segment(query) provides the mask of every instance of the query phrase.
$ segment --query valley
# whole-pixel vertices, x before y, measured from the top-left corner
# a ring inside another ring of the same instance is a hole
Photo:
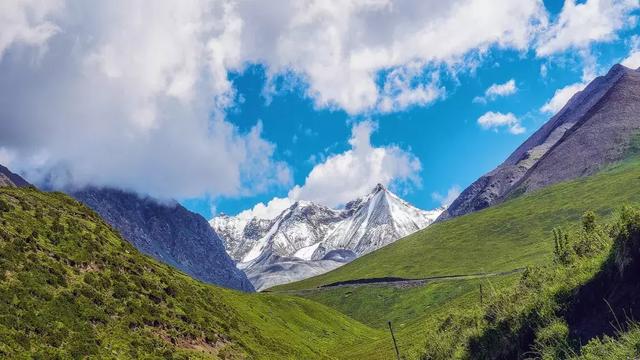
[[[640,18],[639,0],[529,1],[482,2],[328,1],[263,3],[254,1],[136,2],[10,2],[0,8],[0,222],[0,359],[26,359],[434,360],[624,360],[640,358]]]
[[[552,228],[578,228],[582,213],[591,209],[601,217],[608,219],[613,217],[623,204],[640,204],[640,194],[636,190],[640,184],[640,160],[634,158],[614,165],[593,176],[558,184],[508,201],[503,204],[465,216],[439,223],[329,273],[299,282],[275,287],[269,291],[298,295],[330,306],[372,327],[385,330],[387,320],[396,324],[399,347],[412,358],[420,356],[429,329],[449,313],[476,306],[480,303],[480,283],[484,290],[484,302],[501,293],[518,282],[522,272],[473,278],[438,280],[407,288],[376,284],[324,287],[328,284],[353,279],[375,278],[382,275],[411,278],[519,270],[530,266],[550,264],[553,254]],[[393,355],[393,348],[386,338],[377,343],[365,344],[354,351],[353,356],[384,359]],[[492,244],[488,250],[472,246],[475,241]],[[379,271],[379,264],[399,264]],[[386,349],[386,353],[380,354],[377,349]],[[432,258],[423,256],[435,252]],[[417,254],[412,258],[406,254]]]

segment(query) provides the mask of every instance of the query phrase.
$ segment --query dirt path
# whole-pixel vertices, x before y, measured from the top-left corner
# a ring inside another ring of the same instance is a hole
[[[314,288],[297,290],[280,291],[286,293],[296,293],[321,289],[326,289],[340,287],[376,286],[392,286],[400,288],[407,288],[419,286],[435,281],[460,280],[480,278],[509,275],[523,271],[524,267],[502,272],[477,273],[471,274],[449,275],[434,276],[422,278],[412,279],[396,277],[367,278],[363,279],[356,279],[331,283]]]
[[[393,285],[397,285],[401,287],[406,287],[419,286],[432,281],[441,280],[456,280],[500,276],[508,275],[523,271],[524,268],[519,268],[504,272],[482,273],[467,274],[455,275],[445,275],[414,279],[410,279],[395,277],[369,278],[363,279],[356,279],[338,282],[320,286],[319,288],[327,288],[348,286],[369,285],[382,285],[386,286]]]

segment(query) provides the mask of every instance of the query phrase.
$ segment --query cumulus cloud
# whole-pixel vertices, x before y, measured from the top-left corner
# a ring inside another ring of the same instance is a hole
[[[635,25],[637,20],[631,13],[640,7],[640,2],[636,0],[589,0],[583,3],[578,3],[574,0],[566,0],[557,20],[539,36],[536,51],[537,56],[545,56],[571,49],[583,49],[595,42],[603,42],[617,39],[616,31]]]
[[[631,48],[629,53],[627,57],[621,61],[621,64],[632,69],[640,68],[640,36],[634,35],[631,39]]]
[[[455,185],[448,189],[447,193],[443,195],[437,192],[432,193],[432,198],[437,201],[440,202],[440,206],[446,208],[460,195],[461,189],[459,185]]]
[[[551,114],[554,114],[561,110],[573,95],[580,91],[584,89],[588,83],[582,82],[571,84],[556,90],[552,98],[547,101],[540,109],[540,111]]]
[[[520,134],[525,132],[527,130],[521,124],[519,119],[512,113],[505,113],[495,112],[489,111],[484,114],[477,119],[477,123],[484,129],[489,130],[489,129],[497,131],[500,128],[506,128],[508,132],[515,135]]]
[[[376,110],[397,111],[412,105],[424,105],[441,96],[441,86],[430,76],[424,76],[423,70],[445,64],[449,66],[464,63],[468,56],[485,52],[492,47],[526,49],[533,35],[546,18],[543,3],[535,0],[510,1],[506,0],[460,0],[451,2],[407,0],[403,1],[367,0],[317,2],[280,2],[277,12],[270,3],[241,3],[237,13],[246,20],[242,44],[247,58],[267,64],[272,76],[288,71],[297,74],[308,83],[307,93],[314,101],[317,107],[339,107],[352,114]],[[389,73],[378,81],[380,71]]]
[[[491,48],[525,50],[537,45],[540,55],[562,50],[569,43],[581,47],[589,41],[610,40],[617,29],[624,28],[633,1],[617,1],[607,8],[607,2],[587,1],[587,15],[591,15],[593,5],[602,11],[602,24],[576,38],[565,34],[584,29],[579,21],[582,7],[569,1],[558,21],[548,28],[548,15],[541,0],[400,0],[338,0],[307,2],[282,0],[275,7],[271,2],[226,0],[154,1],[152,12],[147,1],[22,0],[1,2],[0,9],[0,140],[5,159],[11,159],[13,167],[27,173],[35,180],[48,176],[57,183],[114,185],[159,196],[241,195],[291,181],[287,166],[273,159],[275,146],[262,138],[260,123],[254,129],[242,132],[224,120],[224,112],[235,101],[236,92],[229,78],[230,72],[242,72],[247,64],[262,64],[268,72],[265,97],[277,93],[279,80],[296,83],[318,108],[340,108],[353,115],[400,111],[412,106],[424,106],[446,96],[439,74],[444,71],[456,72],[478,63]]]
[[[281,214],[284,210],[290,207],[295,201],[287,197],[283,198],[276,197],[271,200],[265,204],[261,202],[255,205],[253,208],[245,210],[237,214],[237,217],[242,219],[249,220],[254,218],[263,219],[272,219],[276,217]]]
[[[492,100],[496,99],[497,97],[501,97],[511,95],[517,92],[517,87],[514,79],[511,79],[506,82],[502,84],[497,84],[495,83],[485,90],[484,96],[479,96],[474,98],[473,101],[475,103],[485,103]]]
[[[571,98],[576,93],[583,90],[596,76],[596,61],[593,55],[588,52],[584,51],[580,53],[584,62],[584,66],[582,73],[581,81],[571,84],[565,86],[556,90],[553,95],[540,109],[541,112],[550,114],[554,114],[561,110],[564,106]]]
[[[1,16],[14,20],[0,23],[2,42],[0,65],[0,145],[12,168],[26,173],[29,179],[38,182],[48,181],[55,186],[92,184],[115,186],[161,197],[189,197],[203,195],[234,195],[261,190],[277,184],[289,185],[290,175],[286,165],[273,160],[274,145],[262,139],[262,125],[258,124],[245,133],[223,120],[222,111],[235,95],[226,71],[241,66],[241,61],[234,49],[242,26],[226,4],[155,2],[150,12],[145,2],[114,1],[104,2],[3,2]]]
[[[398,186],[415,186],[420,184],[420,179],[418,175],[421,169],[421,163],[413,154],[394,145],[376,147],[372,145],[370,139],[371,135],[376,129],[376,124],[370,121],[364,121],[353,126],[352,133],[349,143],[351,148],[345,152],[327,157],[323,162],[316,165],[307,176],[303,185],[296,185],[288,193],[287,198],[274,198],[266,204],[260,203],[238,215],[244,218],[273,218],[296,201],[300,200],[311,201],[332,207],[340,206],[358,196],[366,194],[378,184]]]

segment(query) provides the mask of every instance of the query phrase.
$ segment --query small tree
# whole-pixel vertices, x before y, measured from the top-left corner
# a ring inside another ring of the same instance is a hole
[[[594,231],[596,227],[596,215],[593,211],[589,210],[584,213],[582,217],[582,221],[583,229],[585,232],[590,233]]]
[[[610,236],[606,230],[602,225],[598,225],[596,221],[596,214],[592,211],[586,211],[582,218],[582,229],[576,233],[578,237],[573,246],[576,255],[582,257],[589,257],[607,249],[612,241]]]
[[[559,228],[553,228],[554,244],[554,260],[557,264],[566,265],[571,262],[573,253],[572,248],[569,244],[569,236],[566,232]]]

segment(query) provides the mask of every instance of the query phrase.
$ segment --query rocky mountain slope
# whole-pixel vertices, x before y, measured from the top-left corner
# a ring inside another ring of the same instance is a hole
[[[443,210],[425,211],[415,208],[392,193],[383,186],[378,184],[368,195],[345,204],[344,209],[336,210],[310,202],[302,201],[297,202],[274,219],[244,219],[222,215],[211,220],[210,224],[224,240],[227,251],[247,274],[251,282],[258,290],[324,273],[429,225]]]
[[[498,167],[480,178],[463,191],[460,195],[439,218],[439,220],[462,215],[479,210],[500,202],[510,197],[529,192],[555,183],[595,173],[605,165],[618,161],[638,150],[640,135],[640,70],[633,70],[620,65],[614,65],[606,75],[596,78],[582,91],[574,95],[563,108],[519,147]]]
[[[236,268],[234,261],[227,255],[221,240],[202,216],[189,211],[176,202],[162,203],[150,198],[142,198],[134,194],[118,190],[89,188],[79,191],[72,192],[71,195],[97,212],[126,239],[142,252],[175,267],[200,280],[230,288],[253,292],[253,287],[243,272]]]
[[[0,186],[19,187],[23,187],[31,185],[28,182],[18,175],[12,172],[7,168],[1,165],[0,166]]]

